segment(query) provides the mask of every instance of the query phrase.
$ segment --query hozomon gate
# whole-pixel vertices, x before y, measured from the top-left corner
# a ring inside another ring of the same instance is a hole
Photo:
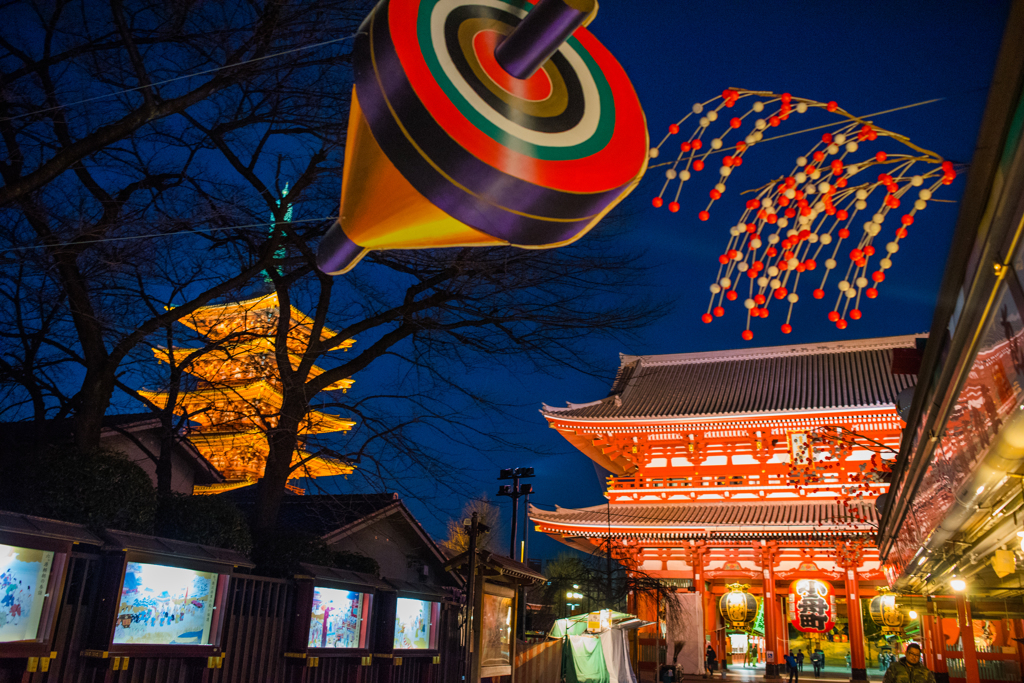
[[[810,577],[830,584],[837,603],[835,627],[817,637],[831,666],[841,665],[849,653],[854,679],[865,679],[866,658],[862,610],[847,607],[873,597],[884,581],[873,539],[878,527],[874,499],[887,490],[885,461],[899,447],[902,425],[896,413],[897,398],[915,384],[918,337],[907,336],[799,346],[639,357],[624,355],[608,397],[595,402],[541,409],[550,426],[601,467],[609,471],[605,505],[579,509],[529,507],[535,528],[570,546],[603,554],[610,543],[614,557],[628,568],[702,594],[705,636],[720,654],[727,650],[716,603],[732,583],[744,583],[765,606],[763,655],[768,677],[777,676],[777,664],[790,648],[811,646],[798,630],[790,630],[785,608],[792,582]],[[656,604],[640,595],[633,606],[643,619],[658,619]]]

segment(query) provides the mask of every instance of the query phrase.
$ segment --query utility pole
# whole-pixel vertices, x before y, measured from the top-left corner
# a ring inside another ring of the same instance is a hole
[[[465,623],[466,634],[465,653],[465,672],[464,681],[468,682],[474,678],[475,673],[473,659],[473,644],[476,632],[479,626],[473,619],[475,604],[475,581],[477,554],[477,538],[479,533],[489,531],[488,527],[479,522],[477,512],[473,512],[467,530],[469,539],[468,556],[467,587],[466,593],[467,609]]]
[[[517,531],[518,515],[518,500],[520,496],[529,494],[533,492],[532,484],[524,484],[520,485],[519,480],[523,478],[534,478],[534,468],[528,468],[509,468],[501,470],[498,479],[514,481],[511,485],[500,485],[497,495],[511,497],[513,502],[511,533],[509,557],[515,560],[515,548],[518,535]]]

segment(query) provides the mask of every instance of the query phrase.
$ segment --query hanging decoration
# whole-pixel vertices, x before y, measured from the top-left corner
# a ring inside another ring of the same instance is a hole
[[[656,163],[666,178],[652,204],[678,213],[681,187],[707,166],[718,165],[717,178],[708,203],[696,216],[701,221],[709,221],[714,203],[722,197],[733,174],[742,166],[751,149],[763,141],[765,133],[812,109],[823,110],[839,118],[833,131],[824,134],[806,154],[798,157],[789,172],[747,193],[750,197],[738,221],[728,225],[729,237],[711,287],[711,299],[702,319],[706,324],[725,314],[725,303],[739,301],[747,312],[743,339],[752,340],[751,320],[768,317],[770,308],[783,307],[782,333],[790,333],[793,307],[808,289],[811,298],[835,301],[826,318],[840,329],[861,318],[863,302],[878,297],[893,261],[918,216],[941,187],[954,182],[956,167],[935,153],[916,146],[908,138],[857,117],[832,102],[824,103],[787,94],[729,88],[720,96],[694,106],[649,153],[653,160],[674,154],[674,158]],[[689,117],[698,117],[696,129],[676,147],[673,140]],[[898,143],[903,149],[895,154],[871,147],[879,139]],[[744,112],[737,106],[742,99],[751,102]],[[717,135],[711,132],[716,124],[723,129]]]
[[[523,0],[382,0],[365,21],[354,46],[355,82],[350,115],[339,218],[321,242],[317,258],[320,269],[333,275],[347,272],[370,250],[502,245],[536,248],[559,247],[580,238],[635,187],[647,166],[649,141],[643,111],[629,78],[610,52],[585,28],[596,12],[596,0],[543,0],[535,5]]]
[[[891,471],[891,464],[898,453],[891,447],[841,426],[825,425],[804,431],[795,431],[787,433],[790,451],[788,479],[800,494],[817,494],[824,491],[835,493],[837,502],[844,507],[853,522],[863,523],[868,520],[854,504],[877,493],[873,488],[880,482],[883,475]],[[854,447],[872,452],[868,461],[852,462],[848,460]],[[844,468],[845,481],[840,481],[839,471]]]
[[[827,582],[815,579],[799,579],[791,584],[788,604],[789,620],[796,629],[804,633],[824,633],[830,631],[835,625],[836,608],[834,596],[831,585]]]
[[[758,604],[756,598],[748,591],[749,584],[736,583],[727,585],[728,591],[719,600],[718,608],[721,615],[729,628],[744,631],[748,630],[758,613]]]
[[[878,589],[879,594],[869,602],[869,616],[876,625],[880,626],[883,634],[897,634],[901,632],[904,620],[904,616],[897,603],[897,595],[883,587]]]

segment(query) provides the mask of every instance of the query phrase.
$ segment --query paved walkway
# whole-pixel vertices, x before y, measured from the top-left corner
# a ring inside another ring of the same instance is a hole
[[[815,678],[813,668],[805,664],[804,671],[800,672],[799,680],[803,683],[811,683],[816,680],[833,682],[850,680],[851,669],[843,667],[824,667],[820,680]],[[764,665],[762,664],[756,667],[737,665],[729,667],[724,680],[737,682],[762,681],[764,674]],[[876,682],[882,681],[884,674],[876,668],[867,671],[869,681]],[[684,680],[704,680],[703,676],[685,676]],[[782,674],[781,683],[788,683],[788,674]],[[714,675],[715,680],[723,680],[722,671]]]

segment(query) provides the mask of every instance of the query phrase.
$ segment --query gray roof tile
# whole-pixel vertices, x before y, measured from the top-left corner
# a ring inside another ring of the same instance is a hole
[[[874,504],[858,503],[851,504],[867,522],[856,521],[846,507],[833,501],[765,502],[741,503],[737,501],[726,501],[718,503],[688,502],[680,503],[653,503],[633,505],[603,505],[576,509],[556,507],[552,512],[530,505],[529,516],[536,523],[591,525],[597,530],[608,523],[618,528],[635,528],[636,532],[643,533],[645,527],[661,527],[679,525],[681,532],[708,528],[720,533],[737,532],[753,526],[771,526],[765,532],[810,532],[826,526],[831,533],[848,530],[861,532],[876,527],[878,519]]]
[[[781,412],[803,410],[853,408],[893,405],[898,394],[915,383],[915,375],[892,375],[891,367],[894,348],[913,348],[919,335],[788,347],[768,347],[728,351],[650,356],[622,356],[620,368],[607,398],[586,404],[570,404],[565,409],[543,405],[542,412],[551,417],[593,420],[633,418],[662,418]]]

